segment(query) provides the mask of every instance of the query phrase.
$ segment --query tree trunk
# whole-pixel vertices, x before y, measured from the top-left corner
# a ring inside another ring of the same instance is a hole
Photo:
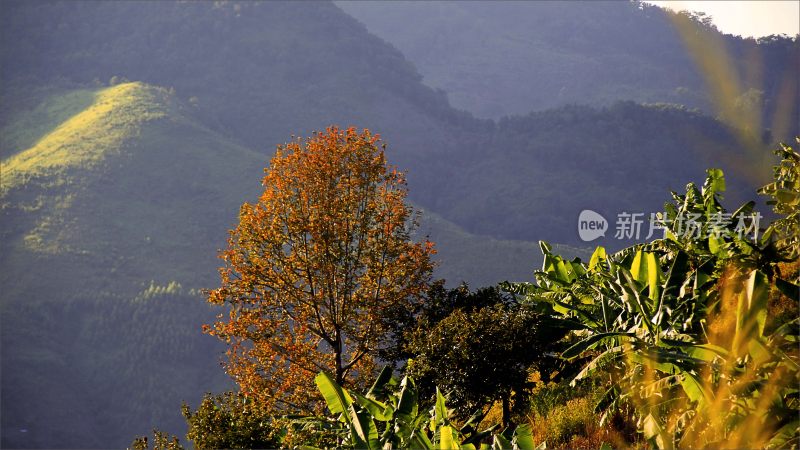
[[[335,358],[335,377],[336,383],[340,386],[344,386],[344,372],[342,358],[342,340],[340,331],[337,329],[335,332],[335,341],[333,350]]]
[[[510,418],[511,414],[510,409],[510,392],[503,397],[502,402],[502,420],[504,428],[509,427],[510,425]]]

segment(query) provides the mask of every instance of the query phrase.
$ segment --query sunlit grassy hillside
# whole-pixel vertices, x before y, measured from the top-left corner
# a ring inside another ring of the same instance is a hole
[[[35,146],[39,140],[51,133],[61,124],[90,106],[95,101],[96,89],[61,89],[47,92],[34,92],[27,90],[24,96],[19,93],[13,97],[8,90],[1,92],[2,100],[6,107],[0,113],[0,159],[5,159],[19,152]],[[47,98],[46,102],[41,100]]]
[[[112,153],[119,152],[126,141],[137,136],[143,123],[166,117],[168,105],[163,90],[146,87],[139,83],[126,83],[102,89],[75,91],[52,99],[47,106],[41,106],[31,113],[24,115],[7,128],[16,135],[11,138],[10,153],[17,153],[3,161],[4,176],[0,182],[1,192],[20,187],[30,178],[62,175],[70,169],[89,168],[99,163]],[[55,120],[66,118],[50,132],[41,133],[48,128],[50,120]],[[14,147],[32,142],[30,147],[20,152],[14,152]],[[62,116],[70,113],[75,113],[67,118]]]

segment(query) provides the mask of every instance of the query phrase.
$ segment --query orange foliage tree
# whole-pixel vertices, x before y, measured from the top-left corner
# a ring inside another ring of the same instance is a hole
[[[256,204],[242,204],[237,228],[231,231],[227,249],[219,254],[226,264],[220,269],[221,286],[209,292],[208,302],[231,305],[227,321],[221,316],[204,330],[228,343],[226,370],[235,379],[242,392],[274,411],[313,411],[318,404],[313,377],[321,371],[328,371],[343,386],[358,384],[374,376],[375,353],[388,343],[386,331],[392,314],[416,309],[431,279],[433,243],[412,241],[410,235],[416,226],[414,210],[404,202],[407,192],[404,175],[387,164],[379,135],[331,127],[323,132],[279,146],[262,182],[264,190]]]

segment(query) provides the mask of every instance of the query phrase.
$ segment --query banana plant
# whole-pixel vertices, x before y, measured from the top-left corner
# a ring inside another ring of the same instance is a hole
[[[549,244],[541,243],[544,261],[542,270],[535,274],[535,283],[505,283],[504,288],[573,327],[575,343],[562,353],[563,359],[583,365],[574,382],[586,377],[612,377],[608,390],[596,407],[605,413],[602,420],[622,402],[634,403],[640,431],[655,447],[666,448],[736,442],[742,446],[780,445],[800,439],[797,425],[800,378],[797,347],[798,320],[785,324],[769,336],[764,335],[768,294],[771,285],[797,300],[798,284],[776,276],[773,267],[781,259],[771,242],[747,240],[730,224],[695,234],[680,233],[678,218],[693,215],[703,224],[726,214],[716,195],[725,188],[724,176],[720,170],[710,170],[701,191],[690,183],[684,196],[673,193],[674,203],[666,207],[666,238],[633,246],[611,255],[598,246],[587,264],[575,259],[569,261],[552,253]],[[731,216],[752,213],[753,202],[744,205]],[[739,433],[745,425],[758,428],[759,433]]]
[[[473,431],[482,416],[477,413],[460,427],[451,421],[451,411],[447,408],[445,398],[437,389],[435,405],[429,412],[420,408],[415,384],[411,378],[405,377],[398,383],[392,376],[391,370],[387,366],[380,374],[365,396],[340,387],[329,374],[322,372],[314,379],[325,400],[334,420],[344,425],[346,436],[338,446],[361,449],[395,449],[454,450],[501,449],[542,450],[544,446],[535,446],[529,425],[522,425],[511,431],[493,434],[496,426],[480,432]]]
[[[774,152],[783,158],[781,163],[773,168],[774,181],[759,189],[759,193],[771,197],[766,203],[772,206],[775,212],[784,216],[771,224],[765,232],[762,239],[766,241],[774,241],[776,246],[782,249],[787,256],[788,260],[797,259],[800,255],[800,154],[788,145],[781,144],[781,147]],[[795,140],[800,145],[800,136]]]

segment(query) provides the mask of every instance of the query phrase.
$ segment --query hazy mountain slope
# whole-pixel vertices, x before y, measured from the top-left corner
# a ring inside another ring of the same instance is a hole
[[[238,206],[258,195],[260,175],[269,155],[252,152],[205,128],[192,117],[193,109],[182,104],[165,89],[134,82],[105,88],[57,91],[35,106],[10,115],[6,128],[10,135],[33,136],[65,110],[76,111],[26,149],[8,145],[10,156],[2,161],[0,265],[2,293],[2,431],[4,447],[102,447],[126,445],[135,433],[145,434],[155,424],[178,433],[182,426],[178,411],[181,401],[197,402],[204,391],[222,390],[229,382],[216,363],[223,347],[200,333],[200,325],[211,320],[216,312],[205,306],[200,290],[216,284],[216,250],[225,245],[226,231],[235,224]],[[465,280],[475,287],[508,279],[529,279],[532,270],[542,264],[538,249],[534,243],[500,241],[468,234],[455,225],[431,213],[425,213],[418,233],[438,242],[438,276],[449,277],[451,285]]]
[[[423,208],[418,235],[428,235],[436,244],[437,255],[433,258],[437,261],[436,276],[446,279],[449,286],[455,286],[464,281],[473,288],[494,285],[503,281],[532,280],[534,271],[541,269],[542,255],[538,242],[529,241],[496,239],[490,236],[475,235],[467,232],[462,228],[434,213]],[[560,244],[553,244],[556,251],[565,256],[586,258],[591,255],[591,246],[574,247]]]
[[[438,193],[426,206],[473,233],[511,239],[534,240],[544,239],[557,242],[577,244],[577,217],[581,210],[590,209],[601,212],[613,222],[617,214],[624,211],[646,213],[661,211],[670,191],[682,191],[687,182],[703,183],[706,168],[717,167],[724,169],[728,180],[727,200],[734,202],[755,197],[755,187],[768,178],[766,145],[743,146],[734,130],[723,123],[696,112],[673,106],[657,105],[645,106],[627,102],[600,109],[583,106],[572,106],[501,120],[492,132],[459,155],[437,168],[444,173],[446,164],[456,165],[459,176],[443,177],[433,181],[432,190]],[[621,245],[613,240],[605,240],[604,245]]]
[[[764,94],[758,100],[767,112],[775,113],[782,96],[798,96],[796,72],[800,54],[800,43],[786,39],[766,40],[759,45],[753,40],[723,35],[701,20],[682,20],[690,35],[703,35],[699,40],[711,46],[718,39],[727,55],[702,55],[711,62],[728,55],[733,62],[733,74],[723,66],[717,67],[718,79],[706,81],[673,21],[679,16],[656,7],[632,1],[557,2],[551,1],[516,2],[476,1],[463,2],[337,1],[337,5],[366,25],[369,30],[397,47],[416,65],[429,85],[446,91],[453,105],[484,117],[500,117],[574,103],[606,105],[618,100],[659,101],[697,107],[718,114],[710,94],[714,90],[709,84],[740,80],[742,93],[751,89]],[[787,102],[797,119],[798,105]],[[794,87],[789,92],[786,83]]]

